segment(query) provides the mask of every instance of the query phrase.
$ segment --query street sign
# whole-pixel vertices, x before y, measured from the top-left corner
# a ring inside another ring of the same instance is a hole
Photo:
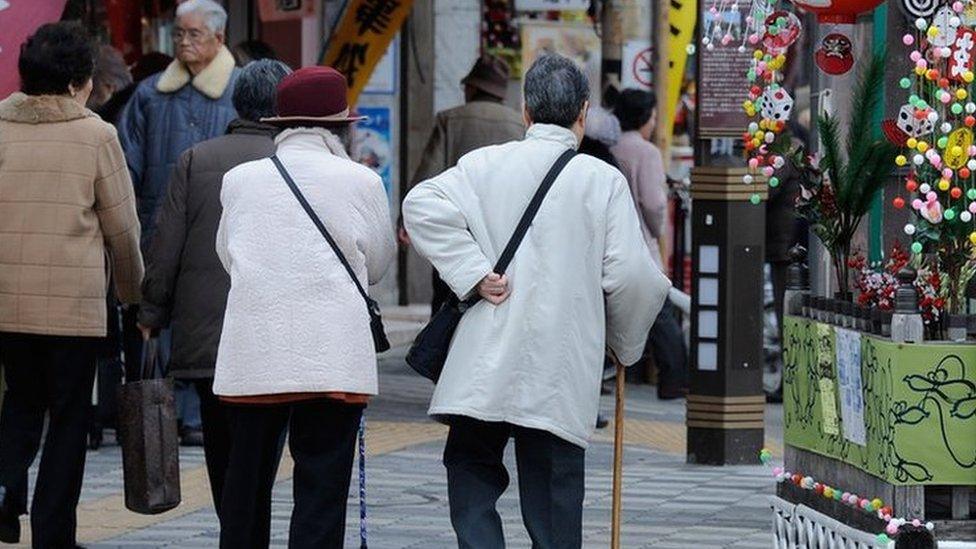
[[[344,74],[349,82],[348,101],[350,105],[354,105],[370,78],[375,68],[387,51],[390,44],[408,15],[414,0],[350,0],[329,42],[322,64],[332,67]]]
[[[654,58],[653,49],[647,40],[626,41],[623,47],[623,59],[621,79],[622,88],[650,89],[652,85]]]

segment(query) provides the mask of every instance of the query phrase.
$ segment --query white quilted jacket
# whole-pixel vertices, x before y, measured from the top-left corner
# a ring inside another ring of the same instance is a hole
[[[215,247],[232,280],[217,359],[213,392],[225,396],[248,396],[303,392],[343,392],[375,395],[377,390],[376,360],[365,303],[339,261],[289,189],[269,158],[239,165],[225,175],[221,195],[223,210]],[[395,245],[387,196],[380,178],[368,168],[328,152],[323,132],[316,130],[289,130],[280,135],[277,154],[344,253],[364,285],[379,282],[394,259]]]

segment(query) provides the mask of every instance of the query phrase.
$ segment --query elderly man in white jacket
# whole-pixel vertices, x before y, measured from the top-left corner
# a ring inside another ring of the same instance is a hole
[[[597,416],[603,359],[606,346],[626,365],[639,361],[649,330],[666,297],[670,283],[652,261],[644,241],[626,179],[620,172],[592,156],[576,155],[557,178],[504,277],[490,272],[544,176],[561,153],[578,146],[584,131],[589,87],[585,76],[570,60],[557,56],[543,56],[527,72],[524,87],[524,117],[529,128],[525,140],[478,149],[461,158],[457,166],[419,185],[409,194],[403,206],[405,226],[417,250],[429,259],[458,297],[480,294],[485,299],[470,309],[461,320],[428,413],[451,426],[443,460],[447,469],[452,522],[461,547],[504,548],[502,525],[494,505],[510,482],[502,457],[509,438],[515,439],[523,520],[536,548],[565,548],[581,546],[584,452]]]

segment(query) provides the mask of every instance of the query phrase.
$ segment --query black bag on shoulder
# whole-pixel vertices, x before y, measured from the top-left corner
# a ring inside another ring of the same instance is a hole
[[[270,158],[289,187],[318,230],[329,244],[351,278],[357,289],[365,301],[370,318],[370,327],[376,352],[381,353],[389,350],[391,346],[386,335],[379,306],[377,302],[369,296],[357,277],[342,251],[300,190],[277,156],[274,155]]]
[[[453,295],[439,310],[435,312],[426,327],[419,333],[407,355],[406,361],[416,372],[436,383],[440,376],[447,358],[453,336],[465,312],[482,299],[477,295],[463,301]],[[525,211],[515,231],[494,268],[493,272],[500,275],[504,274],[534,219],[545,197],[562,170],[577,153],[571,149],[559,156],[541,183]]]

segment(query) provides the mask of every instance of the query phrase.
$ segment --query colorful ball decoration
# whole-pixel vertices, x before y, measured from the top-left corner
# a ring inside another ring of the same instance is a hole
[[[743,110],[750,120],[741,137],[750,172],[742,177],[742,183],[749,185],[754,184],[756,175],[764,176],[769,186],[775,189],[782,181],[774,174],[786,165],[786,160],[774,152],[777,140],[785,129],[792,113],[795,102],[789,91],[781,86],[786,60],[786,53],[791,45],[795,43],[802,31],[800,19],[790,11],[778,9],[776,0],[753,0],[748,22],[746,42],[755,48],[749,66],[744,68],[749,82],[747,98],[742,105]],[[763,198],[755,192],[749,199],[754,206],[760,204]],[[721,2],[716,8],[721,16],[721,7],[727,3]]]
[[[908,98],[895,118],[883,122],[882,129],[886,138],[901,149],[892,160],[905,177],[904,189],[908,195],[892,197],[890,204],[897,209],[911,205],[910,213],[914,217],[904,228],[905,235],[913,239],[910,246],[912,253],[920,254],[925,250],[940,253],[945,242],[976,243],[976,195],[976,132],[976,103],[972,99],[976,89],[976,28],[963,23],[963,12],[972,1],[898,0],[914,27],[902,37],[903,51],[914,68],[900,75],[899,84]]]

